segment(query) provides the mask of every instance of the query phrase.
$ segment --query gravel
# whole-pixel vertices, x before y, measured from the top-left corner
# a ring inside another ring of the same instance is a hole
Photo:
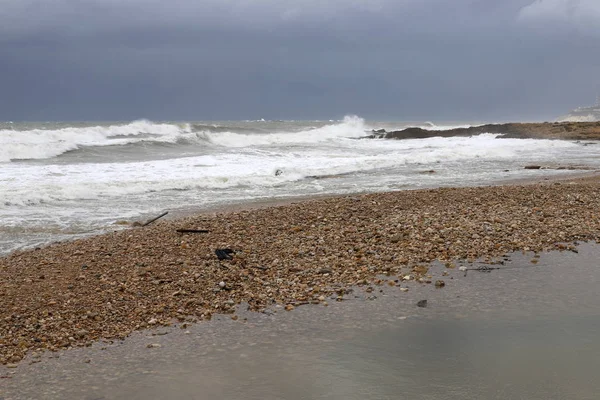
[[[15,252],[0,260],[0,362],[13,366],[29,353],[89,345],[101,339],[123,339],[135,330],[171,324],[175,321],[197,321],[211,318],[214,313],[232,314],[242,301],[252,310],[263,311],[276,303],[288,310],[307,303],[323,303],[331,295],[341,300],[352,286],[382,285],[382,274],[398,281],[413,280],[431,284],[427,264],[436,259],[446,262],[446,267],[454,268],[453,260],[482,258],[490,263],[500,262],[500,257],[512,251],[576,250],[572,242],[594,240],[599,238],[600,180],[593,178],[567,182],[472,188],[452,188],[372,194],[312,200],[260,209],[194,216],[73,241],[53,244],[41,249]],[[215,254],[216,249],[232,249],[231,260],[219,260]],[[209,233],[177,234],[176,229],[207,229]]]

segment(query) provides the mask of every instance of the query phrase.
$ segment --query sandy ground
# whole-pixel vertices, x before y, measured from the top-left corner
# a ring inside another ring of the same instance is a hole
[[[331,295],[342,300],[353,286],[391,285],[399,286],[408,281],[443,286],[443,279],[432,279],[427,263],[439,259],[451,270],[456,259],[474,260],[482,257],[492,264],[502,263],[502,256],[511,251],[576,250],[570,243],[598,239],[600,230],[600,179],[594,177],[538,183],[472,188],[449,188],[325,198],[239,211],[196,215],[70,242],[58,243],[41,249],[16,252],[0,260],[0,361],[12,368],[28,353],[89,345],[100,339],[122,339],[135,330],[186,321],[210,319],[213,314],[229,314],[236,320],[235,307],[243,301],[251,310],[262,311],[276,304],[288,310],[307,303],[326,303]],[[231,249],[230,259],[218,260],[217,249]],[[208,233],[177,233],[181,229],[206,229]]]

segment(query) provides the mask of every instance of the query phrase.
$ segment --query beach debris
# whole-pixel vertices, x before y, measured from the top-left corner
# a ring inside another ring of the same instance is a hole
[[[279,169],[278,168],[275,172],[275,176],[279,176],[283,174],[283,170]]]
[[[168,214],[168,211],[167,211],[149,220],[140,226],[144,227],[151,224],[152,223],[165,216]]]
[[[176,232],[181,233],[210,233],[210,231],[209,230],[201,229],[177,229]]]
[[[417,302],[417,306],[421,308],[426,308],[428,303],[429,302],[425,299],[423,300],[421,300]]]
[[[437,288],[441,288],[445,286],[445,282],[442,280],[437,280],[435,283],[435,287]]]
[[[234,250],[233,250],[229,248],[224,248],[226,249],[219,249],[215,250],[215,253],[219,260],[231,260],[234,258],[230,255],[235,253]]]
[[[529,170],[537,170],[541,169],[541,166],[539,165],[528,165],[524,167],[524,169]]]
[[[157,343],[151,343],[153,344],[149,344],[145,347],[150,348],[158,348],[162,347],[162,345]]]

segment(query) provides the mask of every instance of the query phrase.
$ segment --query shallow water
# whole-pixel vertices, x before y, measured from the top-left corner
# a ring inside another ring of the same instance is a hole
[[[0,398],[9,399],[292,399],[596,399],[600,389],[600,345],[596,338],[600,327],[599,267],[600,246],[583,244],[576,255],[570,252],[543,254],[538,264],[531,264],[532,254],[514,254],[502,269],[486,273],[471,271],[466,276],[455,268],[445,277],[446,287],[437,290],[431,285],[408,284],[409,292],[384,286],[367,295],[358,291],[343,302],[331,301],[329,306],[305,306],[288,313],[279,309],[271,315],[240,311],[238,322],[225,316],[182,329],[166,328],[136,333],[122,343],[95,345],[91,348],[71,350],[44,357],[40,363],[29,364],[29,357],[15,370],[0,369]],[[416,301],[428,298],[428,308],[417,308]],[[439,278],[444,267],[434,267],[434,280]],[[146,348],[151,343],[161,344],[160,348]],[[372,300],[365,300],[365,296],[377,296]]]

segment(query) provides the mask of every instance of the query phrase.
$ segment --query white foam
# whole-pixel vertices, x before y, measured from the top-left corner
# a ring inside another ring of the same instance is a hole
[[[262,146],[292,144],[312,144],[321,142],[330,141],[341,138],[355,138],[365,136],[366,129],[364,120],[356,116],[346,116],[342,122],[308,130],[296,132],[285,132],[265,134],[244,134],[232,132],[203,132],[200,137],[216,145],[230,147],[237,147]]]
[[[588,115],[573,116],[573,115],[568,116],[564,117],[558,119],[557,122],[594,122],[599,121],[599,115],[588,114]]]
[[[485,134],[474,137],[435,138],[407,140],[363,140],[339,139],[325,145],[303,146],[286,151],[282,146],[257,151],[251,147],[234,151],[216,152],[211,155],[139,162],[115,163],[51,165],[5,164],[0,171],[0,186],[12,188],[0,192],[0,204],[21,206],[77,200],[117,199],[132,196],[150,196],[150,192],[163,192],[171,190],[221,190],[250,188],[258,192],[265,188],[284,186],[309,176],[333,175],[401,168],[413,165],[447,165],[454,162],[487,162],[524,159],[531,160],[538,156],[550,159],[564,155],[566,151],[580,151],[583,147],[571,142],[527,139],[497,139],[495,134]],[[335,131],[340,128],[327,128],[325,132]],[[274,173],[279,169],[284,172],[280,176]],[[587,146],[588,151],[593,151],[593,146]]]
[[[190,125],[160,124],[144,120],[139,120],[127,124],[106,126],[72,127],[54,130],[38,129],[25,131],[9,130],[0,130],[0,162],[22,159],[40,159],[51,158],[69,151],[75,150],[84,146],[107,146],[133,143],[149,139],[147,135],[152,135],[151,140],[165,142],[174,142],[183,134],[190,132]]]

